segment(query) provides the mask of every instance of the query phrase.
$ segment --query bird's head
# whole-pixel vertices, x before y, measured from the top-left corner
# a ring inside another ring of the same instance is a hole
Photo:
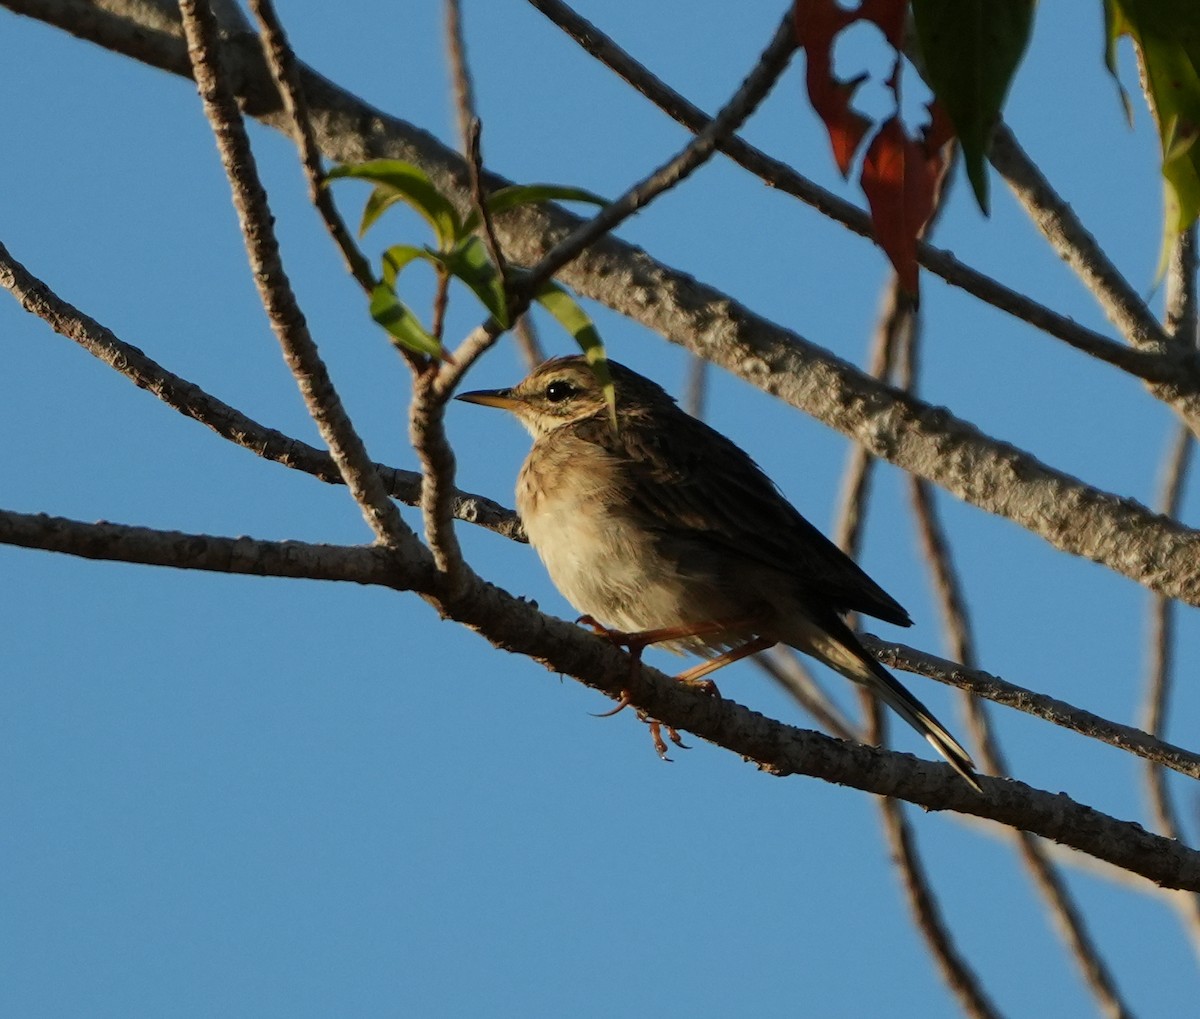
[[[577,355],[549,360],[538,367],[518,384],[509,389],[483,390],[460,394],[457,398],[463,401],[510,410],[536,439],[577,421],[609,413],[603,385],[585,358]],[[658,385],[618,363],[608,360],[608,368],[614,384],[618,416],[659,405],[673,407],[673,401]]]

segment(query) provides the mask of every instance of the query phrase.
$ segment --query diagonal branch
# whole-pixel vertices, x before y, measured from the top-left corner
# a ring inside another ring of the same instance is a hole
[[[510,295],[509,310],[513,317],[524,313],[541,287],[627,219],[688,177],[715,154],[722,140],[738,129],[765,98],[786,68],[797,46],[790,8],[753,70],[719,114],[675,156],[629,188],[617,199],[607,205],[591,219],[580,223],[538,257],[533,266],[514,286]],[[495,342],[503,328],[493,318],[477,329],[456,354],[455,363],[443,366],[438,387],[447,397],[472,362]]]
[[[1128,283],[1079,219],[1071,207],[1056,191],[1021,147],[1007,126],[1000,124],[993,137],[990,158],[1043,236],[1091,291],[1108,318],[1134,348],[1155,354],[1192,356],[1194,348],[1172,342],[1154,317],[1146,303]],[[1200,395],[1191,383],[1181,386],[1170,380],[1150,381],[1149,390],[1159,399],[1171,405],[1194,433],[1200,434]]]
[[[320,153],[315,140],[297,62],[274,7],[273,0],[249,0],[250,6],[259,24],[267,65],[278,89],[284,111],[292,123],[292,131],[298,146],[311,202],[321,216],[351,275],[368,295],[374,290],[375,281],[369,263],[354,240],[335,204],[331,190],[325,186]]]
[[[309,410],[377,540],[415,553],[417,541],[386,493],[339,398],[294,297],[281,262],[265,191],[261,184],[239,110],[220,63],[217,22],[206,0],[179,0],[195,80],[230,184],[256,285],[274,331]]]
[[[1007,125],[999,124],[994,132],[989,153],[990,160],[1045,238],[1093,294],[1107,317],[1132,346],[1159,352],[1167,345],[1167,336],[1143,300],[1124,278],[1077,216],[1069,204],[1063,200],[1020,145]]]
[[[1134,727],[1111,721],[1065,702],[1007,682],[986,672],[894,642],[881,640],[869,634],[860,634],[863,644],[885,665],[954,686],[1001,705],[1016,709],[1194,778],[1200,779],[1200,754],[1158,739]]]
[[[797,48],[792,12],[789,7],[767,48],[746,80],[726,105],[693,139],[681,152],[553,246],[531,271],[526,285],[532,288],[549,279],[599,239],[661,194],[680,183],[715,154],[723,141],[736,132],[765,98],[786,68]]]

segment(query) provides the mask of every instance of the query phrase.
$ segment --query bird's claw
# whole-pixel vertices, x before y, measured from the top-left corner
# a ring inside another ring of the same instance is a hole
[[[600,623],[591,615],[585,614],[577,618],[576,623],[586,627],[594,633],[627,650],[631,657],[629,678],[631,687],[635,686],[641,675],[641,655],[647,645],[654,642],[652,632],[648,640],[646,635],[613,630]],[[639,719],[648,724],[654,747],[661,760],[671,762],[666,741],[663,736],[664,730],[671,743],[682,749],[691,749],[683,742],[676,728],[649,717],[644,711],[638,709]],[[683,683],[700,692],[720,699],[721,695],[714,681],[703,679],[690,679],[684,676]],[[616,715],[631,704],[630,690],[623,690],[614,708],[602,713],[593,713],[593,717],[606,718]]]
[[[609,718],[619,713],[631,704],[629,691],[623,691],[615,707],[603,713],[591,713],[593,717],[600,718]]]
[[[681,749],[691,749],[682,740],[676,729],[657,720],[644,717],[643,721],[647,722],[656,752],[661,760],[672,764],[672,760],[668,755],[668,748],[663,737],[663,730],[665,729],[667,738]]]

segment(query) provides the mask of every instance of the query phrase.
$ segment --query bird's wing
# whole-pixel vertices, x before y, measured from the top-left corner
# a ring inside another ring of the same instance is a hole
[[[631,507],[644,514],[651,526],[661,526],[664,530],[685,528],[695,540],[718,546],[723,553],[754,559],[793,578],[798,594],[844,611],[858,611],[898,625],[912,625],[907,612],[854,562],[797,511],[745,451],[707,425],[672,406],[670,415],[655,412],[622,426],[617,442],[623,446]],[[580,428],[609,428],[606,419],[594,418]],[[611,433],[604,444],[612,445]]]

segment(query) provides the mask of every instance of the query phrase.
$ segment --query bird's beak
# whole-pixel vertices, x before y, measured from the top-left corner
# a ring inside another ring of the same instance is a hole
[[[513,410],[521,404],[520,400],[513,397],[510,389],[472,391],[460,394],[455,399],[467,402],[510,410]]]

